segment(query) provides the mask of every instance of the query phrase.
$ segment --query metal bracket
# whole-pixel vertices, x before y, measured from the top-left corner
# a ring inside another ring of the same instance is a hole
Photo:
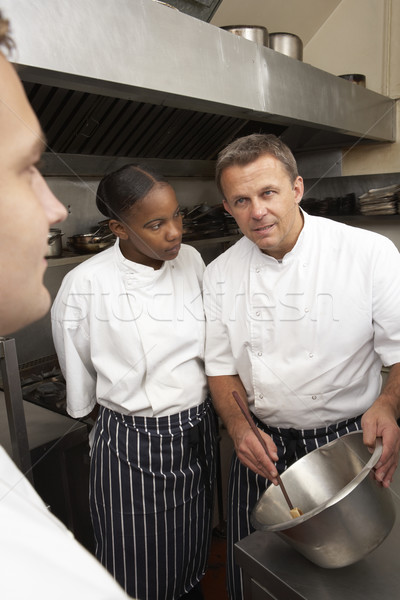
[[[29,447],[21,386],[15,341],[13,338],[0,338],[0,363],[4,392],[5,401],[8,419],[12,450],[12,457],[15,463],[33,485],[32,467]]]

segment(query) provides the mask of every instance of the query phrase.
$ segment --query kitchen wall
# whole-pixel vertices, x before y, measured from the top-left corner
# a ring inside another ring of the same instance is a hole
[[[86,179],[51,177],[46,180],[53,192],[67,208],[69,215],[66,221],[58,225],[64,233],[63,244],[65,248],[69,236],[78,233],[85,233],[93,230],[104,217],[99,212],[94,201],[99,180],[90,178]],[[305,197],[321,199],[328,197],[340,197],[353,192],[357,197],[371,189],[400,183],[400,173],[389,173],[365,176],[341,177],[313,179],[305,179]],[[182,177],[169,180],[175,190],[178,201],[182,207],[188,207],[203,203],[211,206],[221,202],[221,198],[213,179]],[[362,216],[352,216],[349,222],[354,225],[378,231],[392,240],[400,250],[400,216],[369,218]],[[219,245],[198,248],[207,264],[223,250]]]
[[[316,33],[304,47],[304,61],[333,74],[338,75],[350,73],[361,73],[366,75],[368,88],[379,93],[387,94],[388,65],[387,30],[389,26],[388,19],[388,12],[391,2],[386,0],[342,0]]]
[[[400,27],[400,0],[342,0],[329,17],[304,48],[304,61],[336,75],[348,73],[362,73],[366,75],[366,85],[369,89],[397,99],[400,97],[400,42],[398,34]],[[375,173],[389,173],[399,171],[400,161],[400,105],[397,101],[397,124],[396,143],[367,146],[359,145],[343,152],[342,167],[342,175],[361,175]]]

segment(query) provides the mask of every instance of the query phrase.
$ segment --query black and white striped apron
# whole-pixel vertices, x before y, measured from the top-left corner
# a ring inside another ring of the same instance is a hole
[[[241,569],[236,564],[234,558],[234,544],[255,531],[250,522],[250,514],[259,498],[270,482],[242,465],[234,452],[232,459],[228,487],[228,511],[227,536],[227,583],[230,600],[243,600]],[[307,430],[300,430],[269,427],[260,421],[253,415],[254,421],[259,428],[270,435],[277,447],[278,457],[276,464],[279,475],[297,460],[306,454],[347,433],[361,429],[361,416],[322,428]]]
[[[174,600],[189,592],[204,575],[211,537],[213,494],[215,474],[215,449],[216,429],[215,414],[208,400],[199,406],[174,415],[157,418],[129,417],[101,407],[94,434],[91,463],[90,488],[90,505],[96,545],[96,556],[130,595],[141,600]]]

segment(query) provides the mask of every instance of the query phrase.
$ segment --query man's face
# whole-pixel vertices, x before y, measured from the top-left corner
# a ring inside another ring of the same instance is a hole
[[[281,258],[294,247],[303,225],[303,219],[298,206],[304,190],[302,177],[297,177],[293,185],[285,168],[281,162],[270,154],[265,154],[253,162],[244,166],[236,165],[227,168],[222,172],[221,183],[224,194],[224,207],[235,219],[243,234],[256,244],[263,252],[277,259]]]
[[[44,149],[43,136],[37,119],[29,104],[20,81],[11,65],[0,52],[0,257],[0,335],[7,335],[43,316],[50,306],[50,296],[43,284],[43,276],[46,268],[47,236],[50,225],[66,218],[66,210],[53,195],[35,167]]]

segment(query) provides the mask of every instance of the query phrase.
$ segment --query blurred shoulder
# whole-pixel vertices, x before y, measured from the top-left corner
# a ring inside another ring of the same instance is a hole
[[[105,280],[107,277],[107,273],[116,268],[115,259],[114,246],[103,251],[98,254],[87,259],[82,262],[77,266],[67,273],[63,280],[63,286],[71,286],[78,283],[82,284],[86,282],[89,283],[98,280]]]

